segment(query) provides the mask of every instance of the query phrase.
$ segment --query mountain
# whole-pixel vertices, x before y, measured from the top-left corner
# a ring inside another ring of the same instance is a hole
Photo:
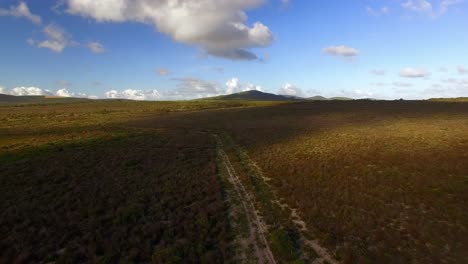
[[[293,97],[289,96],[279,95],[268,93],[263,92],[255,90],[250,90],[252,91],[248,91],[237,93],[226,95],[211,97],[205,98],[202,100],[241,100],[262,101],[286,101],[303,100],[303,98]]]
[[[250,90],[252,91],[247,91],[243,92],[226,95],[211,97],[205,98],[201,100],[240,100],[263,101],[302,101],[306,100],[311,101],[316,101],[337,100],[353,100],[352,98],[342,97],[336,97],[328,98],[321,96],[315,96],[307,98],[299,97],[296,96],[280,95],[269,93],[267,93],[255,90]]]

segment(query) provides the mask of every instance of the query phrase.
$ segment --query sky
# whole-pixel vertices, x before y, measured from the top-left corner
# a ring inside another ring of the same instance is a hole
[[[16,95],[44,95],[98,98],[123,98],[139,100],[185,100],[252,90],[303,97],[316,96],[391,99],[418,99],[468,96],[468,1],[460,0],[205,0],[0,0],[0,93]]]

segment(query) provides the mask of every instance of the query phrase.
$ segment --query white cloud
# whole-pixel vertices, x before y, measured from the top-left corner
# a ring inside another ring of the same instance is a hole
[[[4,87],[0,86],[0,94],[5,94],[6,93],[6,89]]]
[[[156,90],[140,90],[128,89],[120,92],[115,90],[113,90],[107,91],[105,94],[106,98],[113,99],[120,99],[141,100],[158,100],[162,97],[160,93]]]
[[[360,89],[356,89],[354,90],[342,90],[340,96],[348,97],[351,98],[356,99],[367,98],[371,98],[375,96],[374,92]]]
[[[430,11],[432,10],[432,4],[429,2],[425,0],[408,0],[401,4],[403,8],[410,10],[419,12]]]
[[[50,24],[44,28],[43,32],[47,39],[43,41],[36,41],[28,38],[28,42],[30,45],[34,45],[40,48],[46,48],[56,53],[61,53],[66,47],[70,46],[77,45],[77,42],[73,41],[70,34],[69,34],[63,29],[57,25],[53,24]]]
[[[11,16],[21,18],[25,18],[32,22],[33,23],[38,25],[42,23],[42,20],[40,16],[32,14],[29,9],[26,3],[24,2],[20,2],[16,7],[12,6],[8,9],[0,9],[0,16]]]
[[[429,72],[423,69],[410,68],[406,68],[401,70],[399,75],[402,77],[409,78],[422,78],[427,77],[431,74]]]
[[[464,75],[468,74],[468,69],[463,66],[461,66],[461,65],[457,67],[457,70],[459,74]]]
[[[227,86],[226,93],[229,94],[240,92],[242,91],[242,87],[238,78],[230,78],[226,83],[226,88]]]
[[[386,6],[384,6],[380,8],[375,9],[371,7],[367,6],[366,9],[367,13],[373,16],[379,16],[388,14],[390,11],[390,9]]]
[[[375,70],[371,70],[370,73],[374,75],[381,76],[382,76],[386,75],[386,71],[385,70],[373,69]]]
[[[289,83],[286,83],[285,85],[278,90],[278,94],[283,95],[292,96],[301,97],[304,95],[301,89]]]
[[[343,45],[339,46],[333,46],[327,47],[323,49],[323,52],[330,55],[336,56],[351,57],[356,56],[360,53],[359,52],[357,49],[347,46]]]
[[[450,79],[447,83],[445,80],[443,85],[439,84],[432,85],[431,87],[424,90],[424,94],[426,98],[437,97],[443,97],[447,98],[458,97],[466,97],[468,93],[468,79],[459,80],[457,79]]]
[[[214,95],[218,94],[222,92],[221,88],[219,87],[217,83],[203,80],[195,78],[174,78],[173,80],[177,82],[177,87],[175,91],[178,95],[183,95],[190,98],[191,96],[197,97],[201,97],[207,95]]]
[[[86,98],[97,99],[97,97],[95,96],[88,96],[87,94],[70,92],[68,89],[64,88],[60,89],[55,92],[49,90],[45,90],[38,87],[32,86],[28,87],[22,86],[20,87],[16,87],[12,89],[8,89],[2,88],[0,92],[1,93],[17,96],[52,96],[69,97]]]
[[[87,48],[91,50],[93,53],[100,54],[105,52],[106,50],[102,44],[98,42],[91,42],[87,44]]]
[[[120,0],[116,1],[106,0],[67,0],[67,13],[92,18],[99,22],[121,22],[132,21],[154,25],[158,31],[168,35],[176,41],[201,47],[207,54],[232,59],[257,59],[256,55],[248,49],[255,47],[262,47],[270,45],[274,37],[268,27],[259,22],[254,23],[250,28],[246,23],[248,17],[244,11],[258,7],[263,4],[265,0],[200,0],[196,1],[190,0],[182,0],[174,1],[166,0],[162,1],[144,0]]]
[[[109,91],[105,94],[107,98],[117,98],[137,100],[183,100],[207,97],[223,94],[224,90],[215,82],[212,82],[195,78],[185,78],[174,78],[171,80],[177,83],[175,89],[165,90],[160,91],[156,90],[148,90],[128,89],[120,92],[115,90]]]
[[[262,91],[262,87],[258,85],[255,85],[250,83],[246,85],[243,85],[238,78],[230,78],[226,83],[226,88],[225,93],[228,94],[236,93],[241,92],[247,91],[254,90]]]
[[[405,9],[409,10],[428,14],[435,18],[444,15],[449,9],[452,6],[463,3],[466,0],[443,0],[435,1],[439,4],[434,6],[432,3],[426,0],[406,0],[400,5]]]
[[[31,86],[33,87],[16,87],[7,92],[8,94],[18,96],[30,96],[49,95],[53,95],[48,91],[42,90],[42,89],[37,87]]]
[[[88,96],[87,94],[83,93],[78,93],[72,92],[65,88],[63,88],[58,90],[55,93],[56,96],[65,97],[85,98],[95,99],[98,97],[94,96]]]

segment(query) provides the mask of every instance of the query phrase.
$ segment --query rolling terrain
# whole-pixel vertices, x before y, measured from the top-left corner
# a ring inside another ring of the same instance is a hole
[[[10,104],[0,106],[0,253],[0,262],[10,263],[45,262],[220,263],[463,263],[468,261],[468,216],[467,199],[468,107],[467,103],[420,101],[302,101],[208,100],[180,102],[87,101],[83,102],[42,104]]]

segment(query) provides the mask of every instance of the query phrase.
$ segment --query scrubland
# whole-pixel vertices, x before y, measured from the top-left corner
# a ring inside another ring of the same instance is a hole
[[[222,178],[217,145],[213,135],[223,135],[227,153],[245,188],[250,192],[267,230],[270,247],[279,263],[313,261],[317,256],[300,245],[299,236],[317,241],[341,263],[468,263],[468,104],[463,102],[381,101],[341,101],[283,103],[220,101],[186,102],[158,102],[98,101],[65,104],[17,105],[0,106],[0,262],[112,262],[195,263],[236,262],[236,232],[246,224],[233,222],[229,187]],[[308,229],[297,228],[288,216],[293,208],[305,223]],[[278,208],[276,201],[289,205]]]

